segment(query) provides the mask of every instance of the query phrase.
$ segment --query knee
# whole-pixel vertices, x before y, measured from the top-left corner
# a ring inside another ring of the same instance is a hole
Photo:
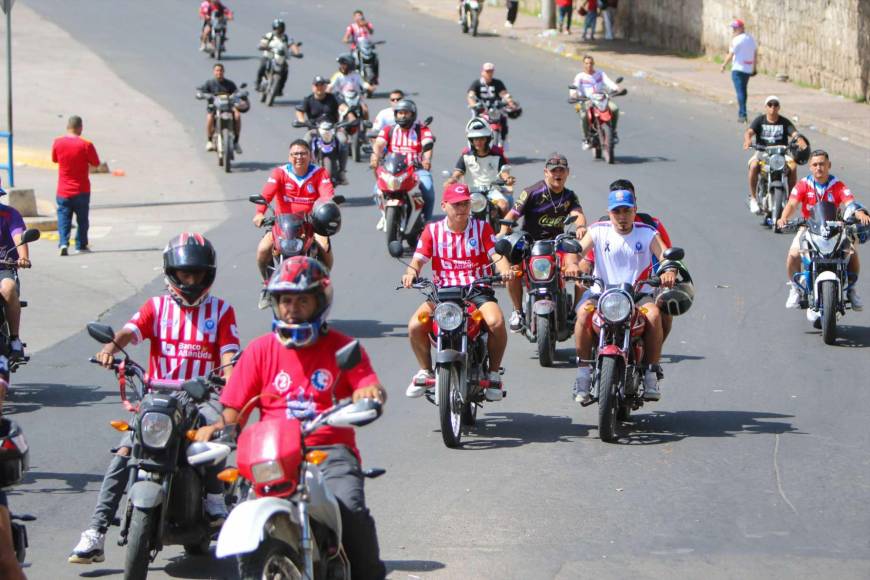
[[[115,454],[117,456],[125,459],[129,457],[131,451],[129,447],[122,447],[118,448]]]
[[[17,301],[17,288],[13,280],[9,279],[4,279],[0,284],[0,294],[8,303]]]

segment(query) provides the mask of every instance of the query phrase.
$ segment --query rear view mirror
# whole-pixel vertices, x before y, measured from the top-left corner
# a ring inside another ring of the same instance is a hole
[[[21,243],[24,244],[30,243],[36,241],[40,239],[41,234],[40,230],[34,229],[28,229],[21,235]]]
[[[194,379],[187,381],[182,384],[182,390],[192,397],[192,399],[197,402],[201,402],[207,399],[208,392],[206,387],[201,380]]]
[[[238,87],[241,89],[243,89],[247,87],[247,83],[245,82],[244,82]]]
[[[434,119],[433,116],[427,116],[423,123],[426,126],[430,126]]]
[[[382,404],[373,399],[361,399],[355,403],[346,406],[340,409],[329,416],[326,421],[327,424],[334,427],[349,427],[354,426],[358,427],[366,425],[377,419],[382,414]]]
[[[564,252],[576,254],[580,252],[582,246],[574,239],[563,239],[561,242],[561,247]]]
[[[360,364],[362,357],[361,348],[358,340],[354,340],[338,350],[335,354],[336,362],[340,369],[345,370],[349,370]]]
[[[512,166],[509,164],[505,164],[500,170],[500,172],[509,174],[512,170]]]
[[[87,330],[90,336],[95,340],[103,344],[113,343],[114,337],[114,332],[111,326],[95,322],[87,323]]]
[[[402,241],[394,240],[388,243],[388,250],[390,255],[395,258],[402,258],[404,251]]]
[[[257,194],[255,195],[249,195],[248,200],[252,203],[259,205],[266,205],[267,201],[262,196],[262,195]]]
[[[616,78],[614,82],[617,84],[623,82],[624,78],[625,77],[620,76]]]
[[[346,202],[346,200],[345,196],[341,195],[334,195],[332,199],[332,200],[335,204],[340,205]]]
[[[678,261],[683,259],[685,255],[684,249],[677,247],[673,247],[664,251],[663,256],[666,259],[671,260]]]
[[[575,215],[570,215],[565,219],[564,224],[565,225],[569,225],[573,223],[577,220],[577,216]]]

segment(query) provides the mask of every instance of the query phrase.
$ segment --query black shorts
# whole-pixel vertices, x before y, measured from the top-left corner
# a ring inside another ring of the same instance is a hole
[[[478,308],[487,303],[497,303],[494,290],[488,287],[482,288],[477,287],[473,294],[468,297],[468,301]]]

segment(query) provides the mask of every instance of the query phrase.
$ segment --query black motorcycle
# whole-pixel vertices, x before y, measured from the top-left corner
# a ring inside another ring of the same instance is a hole
[[[242,83],[237,91],[231,94],[224,93],[215,95],[208,93],[197,92],[196,99],[208,101],[207,111],[215,116],[215,127],[212,139],[218,158],[218,165],[223,167],[226,173],[231,173],[231,166],[235,153],[234,148],[236,140],[234,117],[234,109],[238,103],[248,97],[248,92],[243,90],[248,84]]]
[[[759,152],[758,159],[760,170],[756,188],[756,198],[764,216],[764,225],[770,226],[774,233],[779,233],[779,229],[776,224],[780,217],[787,201],[788,193],[788,168],[786,156],[788,152],[788,147],[780,145],[767,146],[762,143],[755,143],[754,148]]]
[[[145,579],[149,564],[165,545],[183,545],[187,554],[207,554],[210,541],[217,531],[209,519],[204,508],[206,469],[221,463],[231,452],[230,446],[214,442],[191,442],[190,432],[207,424],[196,404],[208,401],[210,389],[216,391],[223,385],[223,379],[217,375],[218,369],[205,379],[185,382],[148,380],[145,369],[136,363],[122,350],[123,358],[116,358],[113,367],[118,379],[122,401],[127,409],[134,413],[133,422],[113,421],[111,425],[120,431],[132,433],[132,450],[128,464],[129,476],[126,507],[120,534],[119,545],[126,546],[124,580]],[[114,331],[108,325],[89,323],[86,328],[91,337],[104,345],[114,342]],[[100,364],[94,357],[91,362]]]
[[[225,14],[214,11],[211,16],[210,32],[209,39],[210,55],[216,60],[220,61],[225,51],[227,39],[227,26],[228,20]]]
[[[342,144],[338,137],[339,132],[345,132],[348,127],[356,123],[356,120],[347,120],[337,123],[333,123],[324,117],[315,122],[310,120],[302,121],[293,121],[292,126],[296,128],[308,128],[309,132],[307,137],[311,150],[313,162],[322,167],[329,173],[332,184],[336,187],[341,184],[340,175],[342,167],[341,160],[343,154],[342,149],[348,147]]]
[[[273,105],[281,84],[281,78],[289,75],[288,57],[299,58],[304,57],[300,54],[294,54],[289,50],[289,46],[281,39],[275,38],[269,43],[268,47],[263,51],[267,53],[265,73],[260,80],[256,89],[260,94],[260,101],[265,103],[269,108]],[[301,46],[302,43],[296,43]]]
[[[0,420],[0,488],[5,488],[17,485],[23,480],[24,474],[29,468],[29,447],[22,430],[17,423],[3,416]],[[26,549],[29,545],[26,527],[22,522],[35,521],[35,517],[28,514],[17,515],[10,512],[11,527],[13,546],[18,562],[23,565],[26,555]]]
[[[3,350],[8,351],[11,333],[7,316],[5,302],[0,296],[0,341],[3,341]],[[0,269],[9,270],[12,272],[16,282],[18,281],[18,265],[16,261],[8,259],[13,248],[9,248],[0,258]],[[24,244],[32,243],[40,238],[41,232],[36,229],[27,229],[22,235],[21,242],[14,247],[16,248]],[[29,361],[30,357],[26,355],[22,357],[10,358],[9,365],[10,372],[15,372],[20,366],[25,364]],[[28,303],[21,299],[19,302],[21,308],[27,307]]]
[[[373,41],[367,38],[362,38],[357,43],[356,49],[354,51],[354,56],[356,63],[356,67],[365,83],[369,87],[366,91],[368,97],[372,97],[373,93],[373,87],[378,84],[379,74],[379,59],[375,47],[385,43],[385,40]]]

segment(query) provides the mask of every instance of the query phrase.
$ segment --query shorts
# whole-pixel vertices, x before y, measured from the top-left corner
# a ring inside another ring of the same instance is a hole
[[[493,289],[488,287],[486,288],[477,288],[475,292],[466,299],[479,309],[483,305],[489,303],[498,303]]]
[[[501,201],[506,202],[511,208],[513,205],[513,196],[508,193],[503,192],[497,189],[491,189],[487,196],[490,201],[494,203]]]
[[[789,250],[791,252],[799,252],[803,244],[804,237],[807,230],[806,226],[802,226],[798,228],[798,229],[791,243]]]
[[[16,284],[16,290],[19,296],[20,294],[20,280],[15,271],[7,269],[3,269],[5,270],[0,270],[0,281],[8,279],[14,280]]]
[[[788,167],[792,170],[796,169],[797,163],[791,155],[787,153],[785,157]],[[758,162],[761,151],[755,151],[748,161],[748,165],[752,165],[753,162]]]

